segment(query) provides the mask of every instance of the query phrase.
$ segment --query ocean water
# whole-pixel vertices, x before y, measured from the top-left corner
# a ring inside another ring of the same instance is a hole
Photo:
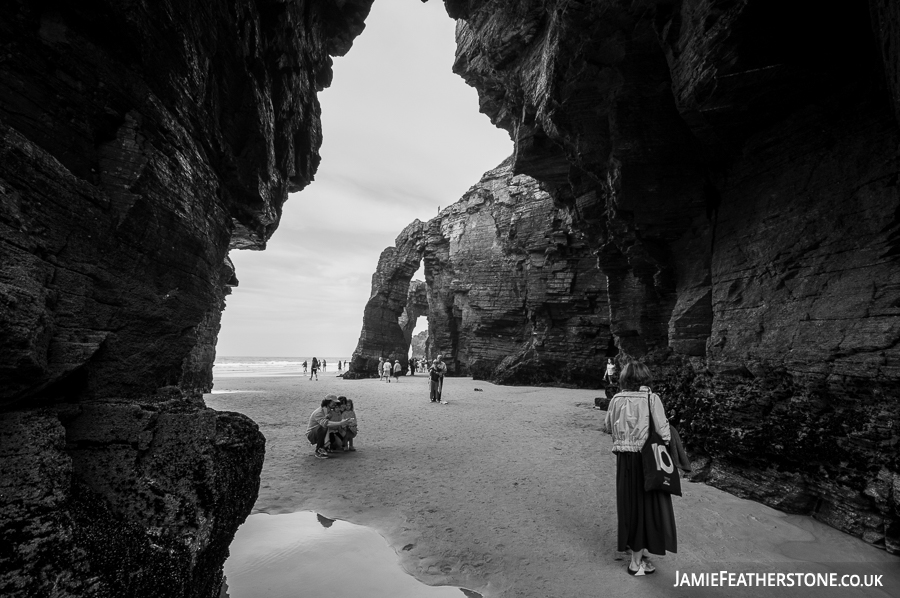
[[[213,374],[215,379],[233,377],[289,376],[303,375],[302,361],[311,362],[312,357],[266,357],[244,356],[217,356],[214,365]],[[338,361],[342,363],[342,372],[346,369],[343,364],[350,357],[322,357],[316,356],[320,362],[324,359],[326,363],[326,373],[338,373]]]

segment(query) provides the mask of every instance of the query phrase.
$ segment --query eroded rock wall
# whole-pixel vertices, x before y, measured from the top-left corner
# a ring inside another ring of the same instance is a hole
[[[597,252],[600,268],[607,277],[610,327],[621,353],[652,362],[672,414],[692,448],[706,457],[710,482],[790,511],[808,513],[891,551],[900,551],[900,471],[897,422],[900,417],[900,252],[896,249],[900,219],[898,136],[900,15],[894,3],[844,1],[825,9],[813,1],[785,4],[756,0],[728,3],[705,0],[629,2],[446,0],[447,12],[458,21],[455,71],[479,91],[481,110],[516,141],[513,170],[537,178],[569,212],[573,226]]]
[[[240,414],[217,412],[176,395],[157,402],[104,402],[69,404],[0,414],[0,522],[4,545],[0,586],[4,596],[158,596],[162,587],[169,596],[217,596],[229,543],[255,502],[264,452],[264,440],[254,423]]]
[[[514,384],[573,384],[598,387],[603,372],[587,364],[604,363],[610,339],[606,298],[606,282],[583,235],[572,229],[569,214],[530,177],[513,175],[512,160],[508,160],[487,174],[461,198],[426,225],[424,260],[429,303],[429,341],[435,354],[442,353],[450,373]]]
[[[400,337],[395,331],[411,321],[408,314],[422,314],[420,292],[427,295],[428,335],[427,355],[443,354],[449,373],[514,384],[571,384],[599,387],[602,372],[595,363],[604,363],[610,346],[605,279],[584,236],[572,229],[570,215],[530,177],[513,175],[509,159],[487,174],[461,198],[424,225],[416,221],[397,238],[397,247],[385,250],[373,280],[373,293],[364,315],[364,325],[356,355],[367,356],[365,366],[373,371],[378,356],[405,355],[410,345],[410,334]],[[408,279],[424,260],[425,284],[408,283]],[[406,286],[409,290],[405,306],[397,301]]]
[[[241,415],[216,413],[203,407],[200,392],[210,389],[214,348],[225,296],[238,281],[226,254],[233,248],[262,249],[276,228],[287,193],[307,186],[318,166],[321,131],[316,93],[331,82],[331,56],[345,53],[362,26],[372,0],[331,3],[268,0],[123,3],[95,0],[67,3],[8,1],[0,9],[0,393],[3,494],[0,500],[0,594],[14,596],[55,595],[152,595],[164,587],[171,596],[215,596],[228,543],[254,502],[265,444],[255,425]],[[122,529],[137,552],[117,550],[116,531]]]

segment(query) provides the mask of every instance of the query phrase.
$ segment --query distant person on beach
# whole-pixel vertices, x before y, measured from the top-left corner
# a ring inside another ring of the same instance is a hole
[[[648,388],[652,378],[649,368],[639,361],[626,363],[619,376],[620,391],[611,399],[603,429],[612,435],[613,443],[612,451],[616,454],[616,481],[618,532],[618,551],[631,550],[631,560],[628,566],[628,574],[641,576],[654,573],[656,568],[649,559],[649,554],[665,555],[666,551],[677,553],[677,537],[671,494],[660,491],[645,491],[641,449],[649,437],[650,414],[652,410],[653,426],[668,446],[671,437],[669,426],[661,399]]]
[[[384,378],[383,367],[384,363],[384,359],[383,357],[379,357],[379,362],[377,368],[377,369],[379,376],[379,381],[380,381]]]
[[[442,388],[444,377],[447,371],[447,366],[442,360],[442,355],[438,354],[429,370],[430,380],[430,398],[431,402],[441,402]]]
[[[319,363],[316,357],[313,357],[311,361],[311,369],[310,380],[312,380],[314,375],[317,382],[318,380],[318,376],[317,374],[319,366]]]
[[[306,374],[308,370],[308,365],[306,360],[305,359],[302,363],[302,365],[303,373]]]
[[[604,378],[607,383],[612,384],[614,380],[614,378],[616,371],[616,367],[611,358],[608,358],[606,366],[606,370]]]
[[[333,421],[329,419],[331,412],[337,409],[339,402],[336,395],[329,394],[321,401],[321,406],[312,412],[309,419],[307,431],[307,438],[309,442],[316,444],[315,457],[322,459],[328,459],[327,452],[324,446],[328,432],[339,428],[343,425],[349,425],[349,421],[345,424],[340,421]]]
[[[390,378],[392,371],[392,365],[390,359],[385,360],[382,366],[383,376],[387,381],[390,384]]]
[[[399,382],[399,377],[402,370],[402,366],[400,360],[396,359],[394,364],[393,367],[393,374],[397,382]]]
[[[339,373],[340,372],[342,371],[342,362],[339,360],[337,365]]]
[[[323,373],[324,372],[326,371],[326,362],[324,358],[321,363]]]

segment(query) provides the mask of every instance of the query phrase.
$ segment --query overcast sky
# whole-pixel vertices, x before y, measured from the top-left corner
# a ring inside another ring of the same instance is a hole
[[[432,219],[440,209],[454,202],[486,172],[502,162],[513,150],[507,133],[494,127],[478,109],[477,93],[451,71],[454,54],[454,21],[448,17],[440,0],[380,0],[374,3],[366,28],[345,57],[335,59],[333,86],[318,95],[322,106],[323,136],[322,161],[313,183],[300,193],[289,196],[280,225],[264,252],[231,251],[240,284],[228,298],[216,351],[218,356],[349,357],[358,343],[364,309],[379,255],[411,221]]]

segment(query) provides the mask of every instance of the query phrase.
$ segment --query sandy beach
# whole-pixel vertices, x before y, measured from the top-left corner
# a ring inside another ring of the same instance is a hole
[[[673,499],[678,527],[678,553],[656,558],[657,574],[637,579],[626,575],[624,557],[616,552],[615,462],[609,437],[599,431],[606,411],[593,409],[593,398],[601,391],[524,387],[503,387],[467,378],[447,378],[443,405],[429,403],[426,376],[405,377],[389,384],[375,380],[345,381],[329,371],[313,382],[304,376],[216,377],[214,394],[204,396],[209,407],[243,413],[256,420],[267,439],[266,457],[256,511],[274,514],[308,510],[377,529],[394,548],[404,569],[427,584],[468,587],[488,597],[563,598],[586,596],[900,596],[900,559],[806,517],[786,514],[699,483],[684,482],[684,497]],[[310,413],[328,392],[353,398],[359,422],[358,451],[323,460],[315,459],[303,433]],[[682,574],[724,571],[732,573],[801,573],[881,575],[881,587],[840,588],[802,587],[675,587]]]

